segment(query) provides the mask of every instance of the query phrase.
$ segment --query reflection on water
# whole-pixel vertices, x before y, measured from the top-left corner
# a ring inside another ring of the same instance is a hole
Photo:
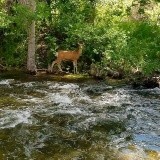
[[[160,160],[160,88],[150,89],[133,90],[128,86],[118,88],[99,83],[90,84],[86,82],[84,84],[47,81],[39,82],[22,82],[12,79],[0,80],[0,159],[4,159],[26,160],[30,159],[41,160],[59,160],[82,160],[84,159],[91,160]]]

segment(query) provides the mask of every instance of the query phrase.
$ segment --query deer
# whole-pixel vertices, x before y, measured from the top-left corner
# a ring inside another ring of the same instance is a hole
[[[72,61],[73,63],[74,70],[74,74],[78,73],[77,72],[77,61],[81,55],[82,53],[83,48],[83,44],[79,43],[78,44],[78,48],[75,50],[59,50],[56,55],[57,56],[56,60],[52,62],[50,70],[52,73],[53,67],[56,63],[57,64],[60,71],[62,71],[61,64],[62,61]]]

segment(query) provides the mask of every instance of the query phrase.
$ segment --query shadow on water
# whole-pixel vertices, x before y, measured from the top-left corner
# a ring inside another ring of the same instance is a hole
[[[85,159],[90,160],[160,160],[160,112],[160,90],[157,88],[149,90],[145,89],[135,90],[127,86],[120,87],[110,86],[103,83],[88,82],[80,83],[72,83],[48,80],[38,81],[32,80],[0,79],[0,86],[0,159],[4,159],[26,160],[30,159],[41,160],[64,160],[81,160]]]

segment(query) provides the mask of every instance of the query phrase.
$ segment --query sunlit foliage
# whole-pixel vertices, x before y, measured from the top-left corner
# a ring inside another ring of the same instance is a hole
[[[35,14],[31,13],[27,8],[15,2],[12,5],[9,12],[6,8],[5,1],[2,1],[0,7],[1,8],[0,17],[1,24],[0,29],[1,46],[0,53],[0,62],[7,66],[24,66],[26,59],[27,26],[28,26],[31,19],[36,20],[37,58],[37,64],[41,67],[47,67],[49,63],[53,60],[57,49],[75,49],[78,42],[84,41],[85,47],[83,54],[80,60],[81,71],[82,70],[88,69],[92,62],[98,62],[104,66],[109,66],[112,68],[117,69],[121,68],[126,73],[130,72],[133,68],[137,68],[146,74],[149,74],[155,71],[159,70],[160,48],[160,13],[159,9],[160,5],[158,0],[154,1],[150,0],[132,0],[128,1],[124,0],[113,0],[109,1],[101,0],[65,0],[41,1],[37,1],[37,6]]]

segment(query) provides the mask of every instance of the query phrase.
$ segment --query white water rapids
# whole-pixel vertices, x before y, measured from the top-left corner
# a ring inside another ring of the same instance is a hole
[[[141,89],[135,90],[128,86],[120,87],[109,86],[103,83],[70,83],[49,81],[37,82],[39,81],[23,82],[12,79],[8,79],[0,81],[0,159],[37,159],[44,159],[48,160],[53,159],[73,159],[75,160],[84,159],[133,160],[156,160],[160,159],[160,88],[150,89]]]

